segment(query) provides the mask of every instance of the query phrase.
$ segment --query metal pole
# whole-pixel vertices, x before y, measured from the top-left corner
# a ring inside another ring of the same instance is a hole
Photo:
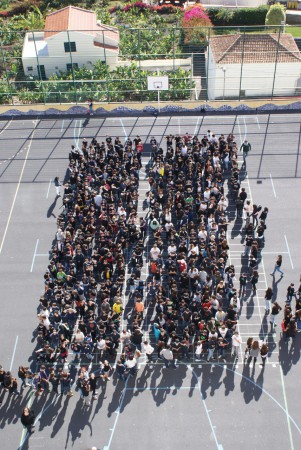
[[[244,26],[243,42],[242,53],[241,57],[242,55],[241,65],[240,78],[239,93],[239,97],[238,99],[240,102],[241,98],[241,93],[242,81],[243,71],[244,55],[245,43],[245,39],[246,31]]]
[[[142,98],[142,88],[141,71],[141,62],[140,45],[140,29],[138,29],[138,46],[139,50],[138,54],[139,70],[139,76],[140,94],[140,101],[142,104],[143,99]]]
[[[208,78],[209,70],[209,55],[210,39],[210,35],[211,29],[209,26],[208,31],[208,37],[207,54],[207,63],[206,80],[206,102],[208,102],[208,88],[209,82]]]
[[[43,81],[41,75],[41,70],[40,68],[38,54],[35,40],[34,33],[33,31],[32,33],[34,44],[36,55],[38,69],[38,73],[41,85],[43,95],[44,103],[45,105],[46,103],[45,98],[45,94],[43,85]]]
[[[226,68],[224,67],[222,67],[223,72],[224,76],[223,81],[223,101],[225,96],[225,91],[226,75]]]
[[[157,92],[158,94],[158,112],[160,112],[160,90],[159,88]],[[159,76],[159,70],[157,67],[157,76]]]
[[[110,94],[108,84],[108,69],[106,53],[105,43],[104,34],[104,30],[102,30],[103,45],[104,53],[105,62],[106,68],[106,83],[107,97],[107,101],[110,102]]]
[[[172,28],[172,32],[173,46],[173,70],[175,70],[175,30],[176,29]]]
[[[71,65],[71,70],[73,82],[73,87],[74,89],[75,101],[77,105],[77,95],[75,81],[73,65],[73,62],[71,50],[71,45],[70,41],[69,30],[67,30],[67,33],[69,45],[69,50]]]
[[[279,26],[278,38],[277,47],[275,62],[275,66],[273,80],[272,91],[271,96],[271,100],[273,99],[274,93],[275,84],[276,76],[277,66],[278,62],[279,48],[280,44],[281,30],[281,26]]]
[[[3,48],[2,46],[3,44],[1,40],[1,52],[3,64],[3,67],[5,71],[5,75],[11,99],[11,103],[14,104],[13,99],[13,97],[11,89],[11,85],[9,79],[9,77],[7,71],[6,59],[5,58]]]

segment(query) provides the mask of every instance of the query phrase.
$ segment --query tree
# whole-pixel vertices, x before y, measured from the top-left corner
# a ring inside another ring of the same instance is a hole
[[[286,16],[285,11],[285,7],[279,3],[270,6],[269,10],[266,15],[265,24],[270,26],[281,25],[282,20],[283,21],[285,22]]]

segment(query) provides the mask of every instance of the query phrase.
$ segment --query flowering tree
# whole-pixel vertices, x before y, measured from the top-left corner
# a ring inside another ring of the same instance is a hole
[[[182,27],[184,31],[184,44],[203,44],[205,43],[208,32],[207,28],[212,26],[212,24],[202,5],[197,3],[192,6],[188,7],[185,12],[182,21]]]

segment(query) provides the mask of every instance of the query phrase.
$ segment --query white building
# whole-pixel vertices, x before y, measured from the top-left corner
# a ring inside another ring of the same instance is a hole
[[[292,35],[283,33],[272,34],[238,34],[214,36],[210,38],[206,63],[208,80],[207,86],[209,100],[220,99],[233,99],[249,97],[267,97],[272,95],[283,96],[294,95],[301,75],[301,55]]]
[[[30,32],[26,33],[23,46],[22,57],[24,72],[26,76],[39,76],[43,79],[49,78],[53,74],[57,72],[70,70],[74,67],[86,66],[91,69],[93,64],[100,60],[112,67],[115,67],[118,59],[119,47],[119,33],[117,28],[100,24],[97,20],[95,12],[72,6],[68,6],[60,10],[54,12],[47,15],[44,32]]]

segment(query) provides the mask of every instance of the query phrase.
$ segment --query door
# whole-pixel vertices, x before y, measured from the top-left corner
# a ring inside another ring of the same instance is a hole
[[[44,65],[38,65],[37,68],[39,79],[44,80],[46,80],[46,76],[45,67]]]

